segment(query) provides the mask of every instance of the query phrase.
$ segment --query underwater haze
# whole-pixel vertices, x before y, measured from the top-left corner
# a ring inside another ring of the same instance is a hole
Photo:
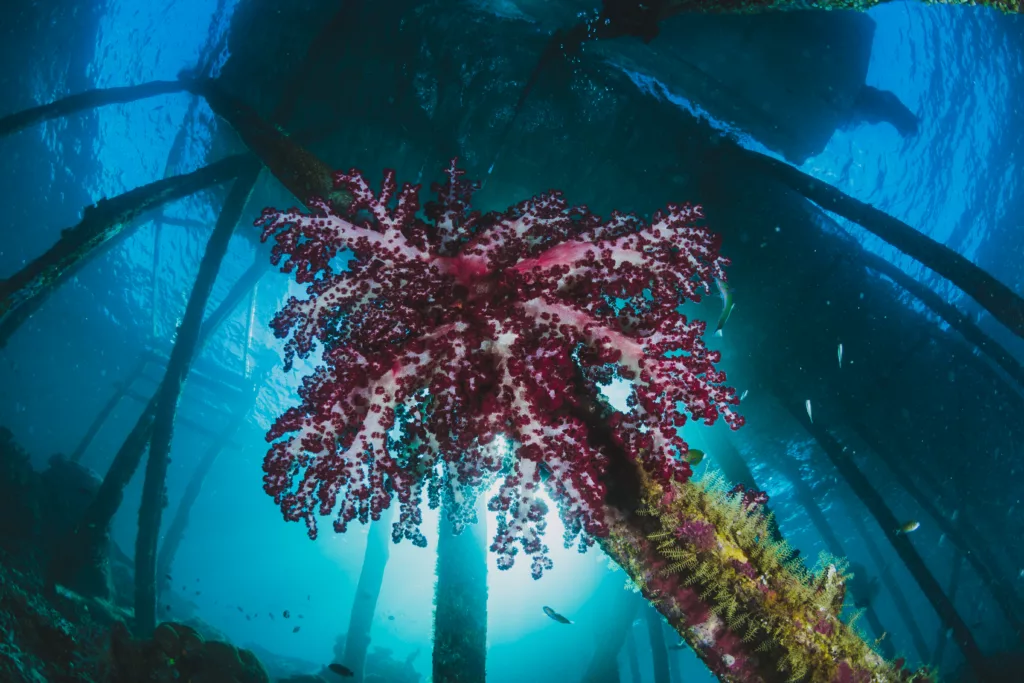
[[[0,5],[0,618],[0,682],[192,681],[590,683],[1024,681],[1024,307],[1024,18],[1011,0],[973,5],[894,1],[829,11],[790,1],[411,0],[16,0]]]

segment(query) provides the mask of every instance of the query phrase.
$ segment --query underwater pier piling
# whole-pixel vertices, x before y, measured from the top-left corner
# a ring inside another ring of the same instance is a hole
[[[587,606],[596,609],[587,620],[595,631],[593,639],[593,651],[579,683],[620,683],[621,678],[617,659],[625,644],[632,643],[633,654],[636,658],[635,643],[630,640],[638,612],[641,608],[650,609],[644,600],[623,585],[622,574],[616,571],[605,575],[601,582],[588,599]],[[640,677],[636,676],[632,679],[638,681]]]
[[[670,674],[670,664],[668,654],[667,645],[665,641],[662,616],[654,609],[649,607],[645,610],[645,620],[649,636],[653,659],[654,683],[671,683]]]
[[[792,486],[796,500],[824,543],[829,553],[837,557],[849,558],[842,543],[825,516],[810,486],[803,478],[797,463],[783,453],[773,459],[773,465],[779,468],[782,475]],[[890,573],[886,572],[883,577],[886,588],[896,601],[897,610],[900,614],[918,647],[925,645],[913,614],[902,595],[897,584],[893,579]],[[877,639],[882,639],[887,630],[882,624],[873,604],[869,604],[864,608],[865,618],[872,629]],[[891,660],[897,656],[891,639],[883,639],[879,645],[879,650],[885,658]],[[877,564],[880,569],[883,564]]]
[[[963,556],[957,555],[953,560],[953,565],[947,590],[947,594],[951,600],[955,600],[957,594],[962,573],[963,563]],[[946,646],[948,639],[948,630],[945,624],[940,623],[936,636],[936,644],[933,659],[934,666],[938,668],[942,666]]]
[[[642,680],[636,638],[635,634],[632,628],[627,629],[625,648],[630,674],[630,683],[642,683]]]
[[[823,209],[841,216],[861,226],[873,234],[948,280],[971,297],[1009,330],[1024,339],[1024,299],[990,274],[961,255],[910,226],[870,205],[860,201],[786,163],[734,144],[723,144],[715,148],[711,155],[712,159],[719,156],[731,158],[748,168],[776,180],[802,195]]]
[[[937,315],[968,342],[976,347],[986,357],[1002,369],[1017,385],[1017,391],[1024,392],[1024,368],[1006,348],[985,332],[955,306],[944,301],[942,297],[895,265],[874,254],[861,249],[862,253],[858,258],[870,269],[892,280]]]
[[[383,578],[390,555],[391,535],[391,526],[395,511],[395,506],[390,506],[381,512],[380,518],[370,522],[367,537],[367,544],[361,566],[345,639],[344,660],[353,673],[353,683],[362,683],[368,648],[371,641],[370,633],[375,616],[377,602],[382,590]]]
[[[147,405],[149,398],[133,390],[133,386],[139,379],[160,382],[146,375],[145,371],[151,365],[158,367],[166,367],[168,358],[151,349],[146,349],[140,355],[136,363],[123,378],[115,383],[115,391],[97,414],[93,421],[69,458],[71,462],[79,462],[95,437],[102,428],[108,418],[124,398],[130,398]],[[219,378],[209,377],[193,368],[190,372],[190,379],[219,391],[226,389],[237,393],[244,390]],[[198,432],[215,438],[218,434],[212,431],[206,426],[183,417],[182,422]],[[244,275],[235,283],[247,287],[252,279]],[[256,269],[255,274],[260,274],[269,268]],[[219,307],[210,318],[218,317],[220,309]],[[210,323],[212,319],[207,319],[205,324]],[[236,298],[230,295],[226,300]],[[204,339],[210,334],[203,334]]]
[[[953,304],[948,303],[928,286],[889,261],[867,250],[842,226],[830,216],[823,214],[820,218],[837,234],[844,238],[844,247],[848,252],[851,262],[859,264],[889,279],[912,296],[962,336],[964,340],[978,349],[986,358],[1004,371],[1016,384],[1015,391],[1024,392],[1024,366],[1001,344],[983,330]],[[979,364],[982,359],[974,358]],[[922,338],[921,343],[928,341]]]
[[[987,549],[974,540],[983,537],[978,533],[971,533],[970,528],[965,529],[952,522],[935,505],[930,498],[915,486],[904,466],[874,430],[860,420],[852,420],[851,425],[859,438],[882,459],[900,484],[931,519],[973,569],[1009,623],[1019,635],[1024,628],[1021,615],[1024,611],[1021,601],[1011,583],[1006,580],[998,570],[998,564]]]
[[[222,452],[227,448],[238,445],[232,443],[232,439],[245,421],[254,406],[259,390],[257,383],[252,383],[246,400],[239,402],[233,413],[227,420],[225,426],[207,448],[192,473],[179,500],[175,513],[159,545],[157,559],[158,590],[170,581],[164,578],[170,575],[177,552],[185,536],[189,523],[192,508],[199,497],[206,479]]]
[[[154,81],[138,85],[97,89],[71,95],[56,101],[17,112],[0,118],[0,137],[10,135],[33,125],[58,118],[64,117],[83,111],[113,104],[123,104],[160,95],[176,93],[186,90],[186,84],[180,81]]]
[[[142,374],[149,360],[146,355],[142,354],[126,375],[117,383],[115,391],[101,409],[77,445],[69,458],[71,462],[75,463],[79,462],[87,449],[106,421],[123,399],[131,390],[133,384]]]
[[[876,567],[882,582],[887,586],[894,606],[910,636],[912,642],[922,658],[929,657],[930,649],[904,592],[898,589],[899,585],[874,537],[867,528],[864,521],[856,512],[862,505],[852,492],[843,496],[843,504],[848,513],[847,518],[864,544]]]
[[[109,465],[98,490],[71,534],[61,545],[47,569],[49,582],[58,581],[84,595],[106,596],[109,588],[102,579],[102,567],[106,566],[106,550],[111,522],[123,499],[124,491],[136,472],[150,440],[157,396],[153,395]],[[270,268],[266,260],[258,257],[256,262],[236,281],[218,307],[206,319],[201,326],[197,348],[201,350],[255,284]]]
[[[281,130],[260,117],[251,106],[224,91],[214,80],[195,80],[188,85],[191,91],[204,97],[215,113],[231,125],[246,145],[268,169],[299,201],[304,203],[312,197],[320,197],[333,206],[342,208],[351,203],[352,199],[347,193],[336,191],[333,182],[333,169],[303,146],[295,142]]]
[[[437,549],[436,578],[433,623],[432,676],[433,683],[467,683],[486,680],[486,675],[488,542],[486,536],[486,504],[481,493],[475,503],[477,523],[468,524],[458,533],[446,514],[440,513]]]
[[[231,156],[189,173],[154,182],[109,199],[103,199],[85,209],[81,223],[65,230],[55,245],[10,277],[0,282],[0,347],[4,346],[10,337],[60,284],[64,282],[103,247],[124,233],[130,224],[146,212],[236,177],[256,162],[248,153]]]
[[[252,164],[237,177],[224,203],[205,251],[171,353],[164,378],[155,396],[156,400],[139,517],[139,528],[135,552],[135,634],[148,637],[156,626],[157,606],[156,555],[164,503],[167,471],[176,412],[182,389],[192,361],[198,350],[205,309],[229,243],[261,170],[258,165]]]
[[[860,500],[866,506],[921,589],[941,619],[953,629],[954,637],[970,667],[983,681],[986,669],[984,657],[970,629],[906,535],[895,533],[901,523],[851,458],[844,454],[842,446],[824,427],[811,421],[795,407],[792,397],[781,393],[777,395],[779,403],[814,439]]]

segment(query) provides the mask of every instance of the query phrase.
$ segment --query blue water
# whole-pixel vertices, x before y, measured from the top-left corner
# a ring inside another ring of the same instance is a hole
[[[892,2],[870,11],[877,24],[867,83],[893,92],[923,120],[919,136],[903,139],[889,124],[865,124],[837,131],[825,150],[802,165],[802,169],[903,220],[977,263],[1018,292],[1024,287],[1024,198],[1021,186],[1024,140],[1024,21],[973,8],[933,7],[914,2]],[[292,400],[300,377],[312,365],[299,362],[294,373],[272,372],[247,423],[216,466],[193,513],[193,527],[174,566],[175,583],[202,585],[202,595],[189,595],[201,617],[235,640],[319,664],[329,661],[335,637],[346,625],[366,540],[363,526],[310,543],[301,525],[285,525],[261,488],[264,431]],[[42,466],[50,453],[70,452],[143,345],[167,351],[205,244],[205,232],[157,226],[150,221],[57,291],[0,353],[0,419]],[[181,94],[153,98],[35,127],[0,143],[0,277],[15,271],[51,245],[87,204],[163,177],[168,154],[180,126],[189,125],[189,143],[173,174],[199,168],[211,143],[204,133],[212,114],[205,104]],[[97,2],[87,11],[62,7],[0,10],[0,93],[0,115],[86,89],[170,79],[196,63],[204,46],[228,30],[235,5],[207,0]],[[555,568],[538,583],[530,579],[527,565],[489,574],[489,678],[495,683],[523,680],[577,680],[589,637],[572,634],[544,617],[539,606],[555,603],[565,615],[581,610],[608,571],[608,561],[596,551],[581,556],[552,543]],[[394,546],[377,612],[396,617],[374,625],[374,643],[392,647],[400,658],[419,648],[416,666],[429,673],[434,537],[426,551],[405,544]],[[296,286],[277,274],[264,278],[251,305],[241,305],[197,360],[197,366],[244,377],[257,360],[273,361],[281,347],[266,324]],[[960,306],[986,330],[1023,358],[1024,344],[940,278],[855,226],[846,226],[865,246],[891,260]],[[794,545],[813,557],[821,541],[786,497],[785,479],[755,466]],[[142,405],[124,401],[85,454],[85,464],[99,468],[134,423]],[[177,429],[168,489],[179,492],[207,441],[191,430]],[[236,235],[217,280],[211,310],[255,257],[250,239]],[[930,639],[939,627],[926,601],[893,556],[892,567]],[[134,542],[140,482],[135,482],[116,521],[115,538],[126,549]],[[182,400],[182,412],[199,421],[223,419],[223,409],[189,385]],[[169,206],[167,214],[212,223],[217,205],[205,193]],[[294,635],[288,622],[246,621],[236,607],[304,615],[302,632]],[[712,679],[688,651],[679,654],[686,683]],[[836,504],[833,481],[814,482],[827,515]],[[943,583],[949,569],[941,552],[924,553]],[[901,623],[887,600],[877,605],[883,623]],[[852,554],[864,554],[851,529],[840,530]],[[902,651],[913,650],[907,636],[899,630],[890,635]],[[94,45],[71,39],[86,25],[95,37]],[[495,3],[503,16],[517,16],[513,3]],[[560,537],[559,521],[552,514],[549,536]],[[427,513],[424,530],[436,529],[436,516]],[[154,385],[140,383],[138,391],[148,397]],[[951,644],[946,650],[949,665],[958,656]]]

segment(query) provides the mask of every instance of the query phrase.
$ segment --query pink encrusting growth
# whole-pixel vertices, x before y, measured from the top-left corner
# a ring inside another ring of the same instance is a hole
[[[284,413],[269,431],[264,483],[288,520],[304,520],[315,538],[318,515],[335,515],[334,529],[343,533],[350,521],[374,519],[397,498],[401,512],[393,534],[424,545],[420,509],[424,488],[457,522],[468,512],[462,498],[499,476],[503,481],[488,507],[499,514],[499,527],[492,547],[502,568],[510,567],[520,549],[532,558],[535,577],[551,566],[543,540],[546,508],[538,493],[543,485],[559,507],[567,529],[566,540],[584,547],[608,532],[603,513],[605,452],[571,408],[584,398],[577,393],[618,377],[631,383],[630,412],[614,414],[611,426],[616,444],[660,482],[684,481],[691,475],[680,429],[689,417],[711,424],[721,416],[735,429],[744,422],[732,409],[739,400],[715,366],[721,356],[703,345],[704,322],[689,320],[678,311],[682,302],[699,300],[714,279],[725,279],[718,238],[700,223],[701,210],[693,205],[670,205],[647,223],[634,216],[615,213],[606,221],[550,192],[489,215],[470,211],[474,187],[452,163],[444,183],[433,187],[437,197],[420,216],[419,186],[397,186],[393,171],[386,171],[381,192],[375,195],[357,171],[335,175],[335,185],[355,198],[343,216],[323,201],[311,200],[312,213],[266,209],[259,220],[264,240],[274,237],[273,262],[307,286],[307,298],[291,298],[271,325],[286,342],[286,365],[322,346],[322,361],[300,388],[301,404]],[[335,268],[336,257],[348,250],[353,257],[345,271]]]

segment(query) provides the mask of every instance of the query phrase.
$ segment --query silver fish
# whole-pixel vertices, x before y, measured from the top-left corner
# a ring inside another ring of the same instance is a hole
[[[805,400],[805,407],[809,420],[813,423],[812,405],[810,399]]]
[[[840,370],[842,367],[843,351],[843,347],[842,343],[839,343],[837,353],[838,359],[838,363]]]

